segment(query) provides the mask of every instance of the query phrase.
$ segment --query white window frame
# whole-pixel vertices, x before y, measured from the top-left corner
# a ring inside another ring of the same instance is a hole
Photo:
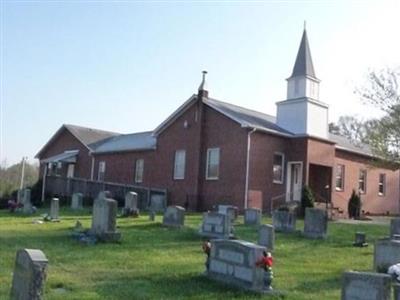
[[[335,180],[335,190],[338,191],[344,191],[345,181],[345,165],[343,164],[338,164],[336,165]],[[341,176],[342,174],[341,183],[342,184],[339,188],[337,185],[338,175],[338,169],[340,166],[342,171]]]
[[[143,182],[144,168],[144,159],[140,158],[135,161],[135,183],[141,183]],[[139,162],[141,163],[141,170],[138,168],[140,167]],[[141,172],[140,177],[139,175],[139,171]]]
[[[360,194],[366,194],[367,190],[367,170],[365,169],[361,169],[359,170],[358,185],[358,189]],[[363,180],[364,190],[361,190],[360,187],[360,182],[362,181],[361,179],[361,175],[362,171],[365,175]]]
[[[97,180],[100,181],[104,181],[105,177],[106,167],[106,162],[104,161],[99,161],[98,168],[98,173]],[[101,179],[101,174],[103,174],[102,178]]]
[[[386,174],[384,173],[379,173],[378,178],[378,195],[381,196],[385,196],[386,192]],[[382,192],[380,192],[380,188],[382,185]],[[383,180],[381,183],[381,176],[382,176]]]
[[[276,180],[274,177],[274,171],[272,168],[273,174],[273,183],[278,184],[283,184],[284,180],[284,175],[285,157],[284,153],[280,152],[274,152],[273,157],[272,165],[274,169],[275,164],[274,163],[274,159],[275,155],[278,155],[282,157],[282,161],[281,166],[282,170],[281,174],[281,178],[280,180]]]
[[[206,169],[206,180],[217,180],[219,179],[219,175],[220,159],[220,148],[218,147],[214,147],[216,148],[208,148],[207,151]],[[209,171],[210,153],[213,151],[218,151],[218,161],[217,176],[209,176]]]
[[[176,180],[181,180],[185,179],[186,158],[186,150],[182,149],[175,151],[174,166],[174,170],[173,179]],[[182,161],[179,161],[179,155],[182,155]],[[183,168],[181,170],[177,169],[179,168]]]

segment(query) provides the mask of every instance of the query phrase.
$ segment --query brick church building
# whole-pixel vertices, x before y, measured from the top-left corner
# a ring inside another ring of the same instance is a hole
[[[213,99],[206,88],[205,71],[197,94],[191,96],[153,131],[128,134],[121,134],[71,125],[63,125],[40,150],[36,157],[41,161],[41,176],[61,176],[150,187],[158,187],[168,189],[168,204],[186,205],[190,210],[206,210],[219,203],[236,205],[241,210],[247,207],[257,207],[269,212],[279,204],[300,200],[302,186],[310,185],[318,202],[325,202],[340,211],[346,212],[348,200],[353,189],[360,193],[363,211],[376,214],[399,213],[400,186],[399,170],[375,167],[372,163],[373,155],[368,147],[356,147],[345,138],[328,133],[328,105],[319,99],[319,89],[320,81],[316,76],[313,65],[306,31],[304,30],[292,74],[287,80],[287,99],[276,103],[277,107],[276,117]]]

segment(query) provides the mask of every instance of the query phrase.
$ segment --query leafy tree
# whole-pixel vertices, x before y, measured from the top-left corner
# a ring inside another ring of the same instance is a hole
[[[18,189],[20,185],[22,165],[23,164],[19,163],[13,165],[7,168],[5,163],[0,166],[0,198],[10,197],[13,191]],[[25,164],[25,174],[24,178],[25,186],[31,186],[37,181],[38,177],[38,166],[27,162]]]
[[[307,207],[314,207],[315,198],[311,189],[311,188],[306,185],[305,185],[302,190],[301,203],[301,215],[304,216],[305,216],[305,211]]]
[[[400,75],[400,67],[392,69],[388,68],[376,71],[374,70],[368,73],[366,82],[364,86],[356,90],[357,94],[361,97],[362,101],[373,105],[382,111],[384,115],[380,120],[375,122],[374,127],[367,135],[366,140],[376,155],[390,161],[400,162]]]
[[[343,116],[339,118],[337,123],[329,123],[329,131],[334,134],[346,137],[350,142],[357,146],[369,143],[369,138],[376,129],[378,125],[379,120],[376,119],[366,120],[361,119],[354,116]]]
[[[348,204],[348,214],[349,218],[359,219],[360,218],[361,206],[361,200],[358,194],[353,190],[350,198]]]

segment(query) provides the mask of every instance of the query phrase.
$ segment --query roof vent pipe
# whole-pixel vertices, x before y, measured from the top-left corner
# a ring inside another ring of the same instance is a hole
[[[204,97],[208,98],[208,92],[206,82],[206,75],[208,72],[204,70],[203,72],[202,70],[202,81],[198,89],[198,93],[199,97]]]

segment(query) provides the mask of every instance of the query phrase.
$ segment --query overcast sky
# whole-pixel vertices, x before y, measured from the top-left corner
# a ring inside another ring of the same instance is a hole
[[[400,1],[322,1],[166,1],[2,1],[1,2],[1,119],[0,162],[6,160],[8,165],[20,161],[22,156],[33,157],[63,123],[79,125],[124,133],[152,130],[197,90],[203,69],[208,70],[208,86],[211,97],[271,114],[276,115],[275,103],[286,98],[286,78],[290,76],[300,41],[305,19],[316,75],[322,80],[320,99],[330,105],[329,119],[334,122],[340,115],[357,114],[366,118],[377,116],[379,110],[363,106],[353,92],[355,87],[362,84],[368,69],[400,65],[399,11]]]

